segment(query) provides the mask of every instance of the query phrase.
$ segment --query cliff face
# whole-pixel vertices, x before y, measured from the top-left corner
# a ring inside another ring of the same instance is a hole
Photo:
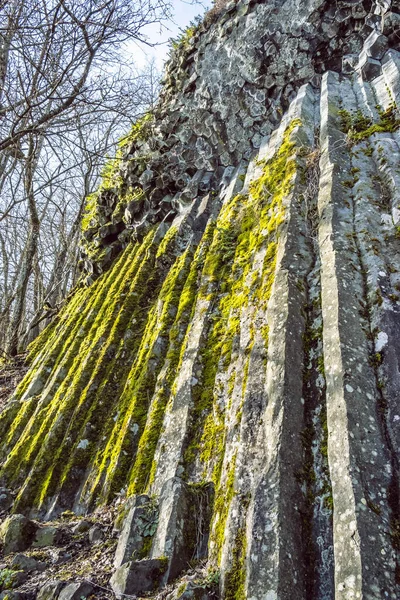
[[[125,524],[119,541],[112,584],[117,593],[130,592],[129,578],[150,561],[131,562],[132,556],[163,560],[161,585],[178,578],[193,558],[220,572],[220,598],[262,600],[398,599],[400,595],[400,404],[400,113],[400,54],[394,48],[400,35],[400,7],[393,2],[289,2],[229,4],[214,23],[182,41],[167,69],[164,91],[155,112],[138,124],[124,141],[98,192],[90,199],[84,223],[83,267],[87,270],[86,285],[78,286],[65,309],[30,349],[31,369],[0,416],[1,476],[5,484],[18,492],[12,511],[49,519],[68,509],[82,515],[122,494],[128,496]],[[143,513],[152,524],[151,534],[143,534]],[[201,595],[172,597],[216,597],[204,588]]]

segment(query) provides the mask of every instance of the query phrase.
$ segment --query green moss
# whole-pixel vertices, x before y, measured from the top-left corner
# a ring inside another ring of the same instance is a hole
[[[237,532],[233,549],[231,567],[226,574],[225,581],[225,600],[246,600],[245,581],[246,572],[245,570],[246,548],[246,533],[244,527]]]
[[[23,571],[17,571],[6,568],[4,569],[0,570],[0,590],[2,589],[4,590],[13,588],[17,579],[18,573],[20,573]]]
[[[144,539],[140,554],[138,558],[140,560],[149,556],[151,551],[153,540],[152,536],[145,536]]]
[[[81,229],[83,233],[92,228],[96,229],[99,227],[98,218],[101,212],[98,202],[101,193],[105,191],[112,191],[118,199],[118,201],[110,220],[121,220],[127,204],[132,201],[141,201],[144,197],[143,190],[139,187],[126,186],[126,185],[120,173],[120,168],[126,152],[127,148],[136,142],[147,140],[150,137],[153,126],[154,118],[151,113],[147,113],[133,125],[129,133],[120,139],[117,149],[115,157],[108,160],[101,172],[101,180],[98,189],[86,198],[84,211],[81,224]],[[93,253],[97,255],[99,248],[93,248]],[[91,246],[86,244],[86,249],[89,250]]]
[[[161,256],[167,252],[168,248],[173,240],[175,239],[178,233],[178,231],[177,227],[170,227],[159,246],[157,253],[157,258]]]
[[[347,110],[342,109],[338,111],[338,115],[340,119],[340,125],[341,129],[344,133],[348,133],[350,129],[352,124],[352,120],[351,115]]]
[[[342,130],[347,134],[349,139],[353,142],[358,143],[368,138],[375,133],[392,133],[399,129],[400,125],[400,120],[397,108],[395,104],[391,104],[386,111],[379,110],[379,121],[375,124],[370,117],[365,115],[359,110],[354,113],[344,115],[345,111],[338,111],[341,118]]]
[[[379,352],[372,354],[370,358],[370,363],[373,368],[376,368],[380,366],[382,362],[382,354]]]
[[[188,446],[184,463],[189,464],[194,461],[200,449],[200,457],[207,469],[213,463],[212,478],[217,485],[220,476],[225,440],[225,417],[218,404],[218,397],[214,398],[216,374],[227,369],[230,363],[233,346],[240,333],[241,311],[250,305],[266,307],[270,297],[276,268],[277,242],[280,227],[284,220],[283,200],[291,191],[297,162],[293,159],[295,145],[290,136],[301,121],[295,119],[286,130],[281,147],[273,158],[263,165],[262,176],[250,184],[249,196],[239,194],[224,206],[218,218],[214,237],[204,266],[202,295],[209,300],[217,296],[219,300],[215,310],[211,327],[206,336],[206,341],[201,351],[200,364],[202,371],[201,381],[194,391],[194,408]],[[243,377],[242,395],[244,399],[254,335],[253,329],[251,339],[246,350],[246,360]],[[264,247],[264,258],[261,270],[255,274],[253,263],[255,257]],[[241,418],[241,409],[236,417]]]
[[[166,364],[162,387],[157,390],[152,402],[138,447],[137,457],[131,473],[128,494],[142,493],[151,481],[151,467],[163,423],[166,406],[170,397],[171,387],[175,377],[184,337],[189,321],[191,310],[195,295],[195,286],[197,278],[200,252],[192,259],[192,255],[188,253],[185,259],[187,269],[192,262],[188,276],[181,290],[175,290],[171,304],[177,307],[175,319],[172,324],[166,322],[166,331],[169,327],[169,345],[166,357]]]
[[[14,404],[4,417],[0,415],[0,431],[5,430],[4,461],[0,475],[13,484],[23,484],[14,509],[22,511],[33,506],[44,508],[49,498],[57,494],[66,507],[80,491],[80,501],[91,505],[109,501],[124,488],[130,494],[146,491],[157,468],[155,457],[167,405],[174,392],[174,382],[183,360],[191,321],[198,299],[213,312],[200,349],[201,382],[194,387],[191,420],[185,455],[186,476],[195,461],[200,461],[217,486],[217,502],[226,497],[226,484],[221,481],[226,436],[225,409],[219,406],[216,373],[228,371],[228,394],[233,395],[235,372],[230,366],[239,338],[242,312],[245,308],[252,315],[259,309],[266,310],[273,285],[280,228],[285,219],[284,200],[291,191],[296,170],[295,144],[289,137],[300,121],[294,121],[285,133],[282,145],[274,157],[262,166],[262,176],[251,184],[249,194],[236,196],[224,205],[216,222],[211,221],[194,256],[192,247],[180,252],[178,231],[172,226],[162,240],[158,242],[163,227],[151,230],[141,244],[131,244],[109,270],[89,288],[78,288],[51,328],[47,329],[32,350],[32,367],[17,392],[24,402]],[[251,338],[245,352],[242,397],[244,402],[254,331],[251,327]],[[111,170],[103,185],[115,185]],[[121,146],[121,153],[134,140],[134,136]],[[264,325],[264,341],[268,345],[268,327]],[[221,542],[222,531],[215,536]],[[41,389],[40,397],[33,393]]]
[[[223,542],[224,542],[226,525],[230,507],[234,494],[234,489],[236,462],[236,453],[232,458],[226,472],[226,477],[224,482],[217,491],[214,505],[213,520],[211,535],[212,548],[211,561],[215,564],[220,564]]]
[[[200,18],[199,17],[193,22],[191,22],[189,26],[183,30],[180,36],[176,38],[171,38],[169,41],[171,49],[180,52],[187,50],[190,46],[190,41],[193,37],[198,29],[199,22]]]
[[[67,472],[76,472],[85,465],[90,457],[90,447],[71,451],[80,439],[87,439],[86,432],[82,431],[89,424],[95,434],[104,426],[104,414],[109,415],[109,407],[106,403],[104,393],[106,384],[112,397],[120,383],[109,376],[113,361],[110,361],[110,348],[120,348],[121,353],[135,340],[135,336],[126,337],[127,323],[136,307],[146,289],[143,285],[144,280],[149,285],[146,264],[151,265],[151,252],[145,262],[141,256],[137,256],[137,261],[127,261],[129,266],[120,270],[121,275],[115,280],[111,277],[111,287],[118,284],[113,294],[111,289],[106,287],[105,294],[107,301],[103,298],[100,310],[91,321],[93,335],[80,340],[80,353],[75,353],[69,373],[48,405],[43,408],[43,415],[38,414],[40,427],[36,431],[32,430],[34,436],[28,445],[22,438],[4,467],[9,470],[16,461],[23,459],[22,468],[34,462],[35,466],[24,486],[16,503],[21,507],[20,501],[33,502],[31,495],[36,491],[37,497],[36,501],[40,504],[56,485],[60,478],[64,482]],[[127,296],[128,304],[120,304],[129,289],[134,290],[136,285],[142,292],[141,296],[133,293]],[[149,234],[150,238],[144,244],[145,249],[154,234]],[[133,279],[127,275],[136,271],[136,275]],[[69,461],[65,464],[65,456],[71,457]],[[104,333],[108,342],[104,344]],[[25,431],[25,439],[29,432]]]
[[[334,509],[333,498],[332,494],[331,494],[324,498],[324,507],[330,511],[333,512]]]
[[[129,133],[121,138],[118,143],[119,149],[124,150],[129,146],[138,141],[146,141],[150,138],[154,125],[154,117],[152,113],[146,113],[143,117],[139,119],[133,124]]]
[[[140,343],[136,357],[126,378],[126,384],[119,398],[116,420],[109,423],[111,428],[107,435],[108,442],[96,461],[94,469],[98,474],[92,485],[91,495],[96,496],[99,489],[104,488],[100,495],[107,501],[113,494],[120,491],[129,478],[129,469],[137,451],[137,443],[143,430],[147,418],[149,405],[155,388],[158,373],[161,369],[167,348],[167,336],[174,319],[179,296],[185,281],[185,272],[189,265],[190,258],[187,252],[177,259],[167,276],[159,292],[160,275],[155,269],[151,275],[151,279],[158,284],[151,295],[159,300],[151,309],[148,314],[144,331],[138,339]],[[158,423],[164,402],[160,401],[150,415]],[[143,459],[145,463],[146,452],[142,445]]]
[[[38,382],[43,385],[52,372],[52,377],[46,386],[45,391],[40,397],[33,397],[27,405],[26,399],[20,406],[20,410],[7,434],[2,450],[7,453],[8,448],[14,448],[8,457],[12,464],[24,457],[30,457],[35,450],[31,445],[31,441],[37,436],[39,425],[44,424],[40,421],[50,415],[54,416],[59,408],[57,401],[64,396],[66,390],[73,391],[68,373],[74,375],[75,371],[70,369],[74,362],[79,365],[85,353],[91,349],[93,340],[100,339],[107,321],[105,317],[106,311],[116,305],[117,299],[115,291],[128,268],[126,258],[135,254],[131,246],[121,257],[122,261],[117,261],[114,269],[103,277],[93,289],[91,295],[86,289],[86,294],[77,302],[73,302],[65,310],[59,325],[47,340],[42,350],[36,358],[29,372],[17,390],[17,396],[28,393],[31,385],[37,388]],[[39,437],[37,441],[37,448],[39,448],[43,439]],[[104,301],[108,293],[111,297],[109,303]],[[112,320],[114,314],[112,309],[108,317]],[[16,471],[11,467],[12,476],[16,476]],[[47,429],[42,429],[40,433],[42,437]],[[53,411],[49,410],[52,404]]]
[[[349,188],[347,189],[352,189],[354,187],[355,181],[356,180],[352,179],[350,180],[346,180],[342,181],[342,184],[343,186]]]
[[[222,468],[225,444],[226,425],[225,424],[224,413],[216,407],[209,413],[205,421],[203,433],[201,440],[201,460],[206,465],[214,463],[212,475],[212,480],[215,482],[219,482]]]
[[[373,155],[373,148],[370,146],[366,147],[368,148],[363,149],[365,156],[370,157]]]

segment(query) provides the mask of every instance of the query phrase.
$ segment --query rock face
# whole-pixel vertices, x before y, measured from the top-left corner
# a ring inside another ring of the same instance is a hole
[[[169,584],[195,560],[207,561],[209,576],[202,586],[185,584],[176,597],[216,597],[232,600],[397,600],[400,596],[400,341],[400,53],[395,49],[400,29],[400,4],[393,2],[270,1],[266,3],[242,2],[228,4],[214,21],[182,40],[167,69],[165,86],[155,113],[138,123],[120,147],[116,169],[106,175],[98,192],[89,199],[83,233],[83,266],[90,277],[80,284],[59,317],[33,344],[30,355],[31,369],[0,416],[1,482],[16,495],[12,511],[48,520],[69,509],[83,515],[117,497],[129,497],[114,565],[113,585],[118,594],[141,594]]]

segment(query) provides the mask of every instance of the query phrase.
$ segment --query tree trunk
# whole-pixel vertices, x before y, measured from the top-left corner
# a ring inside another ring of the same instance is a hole
[[[30,138],[29,151],[25,167],[25,175],[24,182],[25,190],[28,202],[30,221],[30,229],[26,246],[24,259],[20,277],[20,281],[16,295],[15,305],[13,315],[8,332],[6,350],[10,356],[18,355],[20,330],[23,318],[28,285],[33,269],[34,261],[37,250],[38,241],[40,230],[40,222],[34,195],[33,184],[33,177],[36,165],[39,150],[33,138]]]

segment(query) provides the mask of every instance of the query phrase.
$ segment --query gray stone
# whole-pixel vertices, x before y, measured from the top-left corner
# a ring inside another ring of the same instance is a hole
[[[143,183],[146,198],[125,210],[117,188],[100,192],[98,213],[89,234],[83,236],[83,259],[94,280],[133,238],[137,253],[104,276],[86,302],[73,330],[60,318],[56,344],[39,355],[22,401],[32,400],[38,420],[46,418],[49,400],[56,420],[54,433],[62,442],[56,465],[45,456],[20,462],[20,478],[51,471],[64,493],[42,501],[45,507],[74,506],[83,514],[100,499],[146,485],[160,507],[159,519],[146,519],[145,505],[128,508],[118,548],[116,586],[131,591],[169,582],[186,568],[191,559],[204,558],[220,566],[221,594],[225,597],[239,558],[242,598],[291,600],[360,598],[396,600],[400,597],[391,529],[398,518],[400,423],[398,404],[400,385],[400,292],[399,236],[400,210],[399,131],[377,133],[359,143],[352,130],[345,132],[344,118],[359,111],[375,124],[392,102],[400,106],[400,54],[384,45],[397,45],[396,32],[384,23],[385,39],[379,34],[388,1],[271,0],[264,2],[243,1],[231,4],[233,12],[209,17],[189,43],[173,53],[149,138],[131,143],[120,171],[125,191]],[[65,389],[70,410],[84,402],[100,413],[86,424],[91,445],[103,451],[92,464],[79,447],[80,424],[64,417]],[[289,126],[296,149],[289,162],[294,177],[274,177],[271,187],[261,185],[260,176],[284,169],[276,160]],[[207,588],[187,582],[189,575],[159,594],[172,600],[180,589],[181,598],[207,597]],[[218,472],[219,484],[214,507],[205,489],[185,482],[210,480]],[[137,561],[150,550],[152,559],[167,558],[166,573],[151,577],[152,560]],[[167,231],[174,235],[171,252],[158,252],[157,245]],[[102,327],[90,346],[86,330],[93,316]],[[144,248],[139,245],[152,226],[159,237]],[[31,434],[22,421],[16,436],[23,442]],[[216,534],[208,544],[208,523],[211,512]],[[20,497],[25,507],[29,500],[23,487]],[[83,372],[71,367],[80,358]],[[358,130],[370,121],[359,119]],[[11,450],[2,446],[3,457]]]
[[[72,533],[75,534],[81,534],[86,532],[90,529],[92,525],[90,522],[85,520],[82,520],[72,527]]]
[[[400,14],[395,12],[389,12],[384,16],[383,29],[383,34],[391,39],[392,35],[395,39],[399,35],[400,29]]]
[[[40,548],[50,546],[56,546],[62,544],[63,533],[60,528],[48,525],[48,526],[39,527],[36,533],[35,538],[32,544],[33,547]]]
[[[189,561],[193,558],[196,538],[195,529],[195,521],[193,511],[193,501],[189,486],[177,476],[166,481],[161,491],[159,501],[160,505],[159,524],[153,545],[151,556],[155,558],[159,556],[168,556],[168,567],[165,573],[164,581],[170,581],[176,578],[183,570],[187,569]]]
[[[63,581],[53,580],[55,581],[50,581],[40,588],[37,596],[37,600],[58,600],[61,591],[67,584]]]
[[[95,525],[89,529],[89,541],[92,543],[96,543],[104,539],[104,533],[102,528],[96,525]]]
[[[5,590],[0,593],[0,600],[26,600],[27,597],[25,593],[18,592],[18,591],[9,590]]]
[[[342,61],[342,71],[345,73],[352,73],[356,67],[358,62],[358,55],[348,54],[343,56]]]
[[[339,106],[349,110],[354,103],[349,81],[340,82],[338,74],[329,73],[324,77],[322,98],[330,100],[321,103],[322,113],[321,129],[324,133],[322,140],[320,191],[318,205],[320,215],[319,234],[322,261],[321,284],[324,335],[323,344],[325,369],[329,467],[332,485],[335,568],[335,589],[344,590],[350,580],[354,581],[352,596],[379,597],[376,590],[383,589],[388,598],[396,598],[398,586],[395,580],[395,553],[390,537],[390,510],[387,493],[391,478],[390,460],[391,450],[379,425],[376,372],[369,347],[370,329],[366,329],[364,312],[348,309],[353,306],[355,298],[366,299],[366,286],[370,286],[376,295],[377,274],[381,271],[385,281],[385,272],[378,254],[373,253],[370,243],[362,233],[366,226],[374,228],[374,223],[380,223],[381,213],[374,218],[374,204],[365,198],[361,186],[354,185],[353,206],[344,204],[350,196],[343,183],[354,164],[359,164],[362,179],[372,177],[370,161],[354,158],[339,147],[338,142],[342,137],[336,110]],[[367,270],[364,276],[361,269],[349,269],[355,248],[348,238],[353,234],[357,235],[363,268]],[[372,303],[369,318],[382,310],[380,303]],[[365,452],[365,435],[368,435],[368,452]],[[377,555],[384,556],[385,569]]]
[[[27,556],[23,554],[18,554],[13,557],[11,563],[11,567],[16,570],[20,570],[29,572],[32,571],[43,571],[46,567],[46,563],[35,559],[35,558]]]
[[[388,47],[388,41],[387,37],[383,35],[376,31],[373,31],[368,37],[364,43],[364,48],[368,56],[378,60],[382,59]]]
[[[382,68],[380,61],[370,57],[366,57],[366,58],[361,66],[361,71],[364,81],[370,81],[377,77],[381,74]]]
[[[60,551],[55,552],[52,558],[52,563],[56,565],[63,564],[67,562],[72,559],[72,555],[69,551],[62,550]]]
[[[84,581],[84,582],[71,583],[62,589],[58,596],[58,600],[86,600],[88,596],[94,592],[94,588],[92,584]]]
[[[155,532],[157,524],[157,508],[150,502],[150,498],[145,495],[140,495],[133,498],[132,504],[124,520],[122,530],[119,536],[118,543],[114,560],[114,567],[117,568],[123,564],[132,560],[140,557],[146,542]]]
[[[0,528],[0,534],[3,544],[3,551],[5,555],[15,552],[20,552],[29,548],[33,541],[37,529],[37,525],[26,517],[23,515],[17,514],[10,517],[9,516]]]
[[[131,594],[135,595],[153,591],[158,587],[166,567],[166,561],[159,559],[152,559],[133,562],[129,562],[124,564],[116,570],[110,580],[110,584],[117,598],[123,598],[124,594]]]

